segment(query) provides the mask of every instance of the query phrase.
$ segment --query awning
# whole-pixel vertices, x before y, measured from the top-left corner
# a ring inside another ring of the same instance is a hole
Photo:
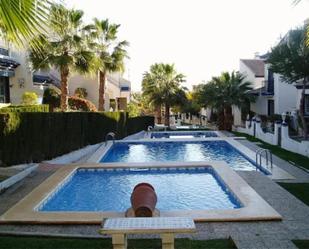
[[[11,59],[5,58],[1,58],[0,56],[0,67],[1,67],[9,69],[13,69],[17,68],[20,64],[18,62]]]
[[[33,78],[33,82],[35,83],[46,84],[50,84],[54,82],[52,78],[48,76],[44,75],[35,75],[34,73]]]
[[[130,91],[130,87],[128,86],[122,86],[120,89],[120,91]]]

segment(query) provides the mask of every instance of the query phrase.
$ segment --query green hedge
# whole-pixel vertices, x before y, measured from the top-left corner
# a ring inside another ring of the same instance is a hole
[[[153,125],[152,118],[146,117],[140,117],[138,121],[135,117],[134,120],[128,118],[127,114],[123,112],[106,112],[102,113],[96,112],[46,113],[24,112],[11,112],[0,114],[0,155],[1,165],[5,166],[31,162],[37,162],[50,159],[88,145],[98,143],[104,140],[107,133],[111,131],[116,133],[118,140],[127,135],[140,130],[147,129],[148,125]]]
[[[133,134],[142,130],[147,130],[148,126],[154,126],[154,117],[152,116],[141,116],[139,117],[132,117],[128,119],[127,126],[127,135],[129,135]]]
[[[49,105],[11,105],[11,106],[0,108],[0,113],[17,112],[49,112]]]

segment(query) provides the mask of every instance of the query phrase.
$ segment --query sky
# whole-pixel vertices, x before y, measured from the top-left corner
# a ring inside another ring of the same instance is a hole
[[[132,82],[132,91],[139,91],[141,87],[141,82],[144,72],[149,70],[150,66],[155,63],[174,63],[178,72],[186,75],[186,85],[190,90],[191,86],[208,80],[224,71],[239,70],[239,60],[244,58],[248,59],[253,58],[256,52],[263,54],[270,50],[289,29],[302,25],[305,19],[309,18],[309,0],[304,0],[295,7],[292,0],[63,0],[67,6],[83,10],[85,14],[85,22],[91,22],[94,17],[101,19],[108,19],[114,23],[121,24],[118,35],[119,39],[129,41],[130,45],[128,49],[130,59],[126,64],[126,71],[124,76]]]

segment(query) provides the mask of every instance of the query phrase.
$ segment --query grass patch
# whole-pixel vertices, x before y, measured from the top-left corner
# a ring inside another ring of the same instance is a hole
[[[277,183],[281,186],[296,197],[309,206],[309,194],[308,196],[309,183]],[[309,247],[309,246],[307,247],[308,249]]]
[[[83,239],[61,238],[53,238],[31,237],[24,237],[2,236],[0,239],[0,248],[3,249],[68,249],[112,249],[112,244],[111,239]],[[184,239],[177,239],[175,243],[175,249],[202,249],[206,248],[215,249],[233,249],[237,248],[232,240],[229,239],[225,240],[211,240],[203,241]],[[157,249],[161,248],[161,240],[157,239],[136,239],[134,240],[129,240],[128,249]]]
[[[309,247],[309,240],[292,240],[293,243],[300,249],[308,249]]]
[[[269,149],[272,153],[273,154],[286,161],[293,162],[291,163],[308,169],[309,169],[309,158],[305,156],[286,150],[281,148],[281,147],[273,145],[266,143],[263,141],[252,136],[242,133],[237,132],[233,132],[234,135],[239,136],[246,137],[247,140],[253,142],[257,142],[261,143],[260,147],[267,149]]]

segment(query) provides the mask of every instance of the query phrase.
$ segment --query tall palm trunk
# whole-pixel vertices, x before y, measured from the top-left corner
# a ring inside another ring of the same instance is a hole
[[[68,107],[68,84],[69,68],[67,66],[63,66],[60,70],[61,76],[61,100],[60,98],[61,110],[63,111],[67,111]]]
[[[218,113],[218,121],[217,119],[218,125],[218,129],[220,130],[224,130],[225,128],[224,119],[225,121],[224,110],[219,110]]]
[[[161,105],[158,105],[156,108],[157,123],[160,124],[162,123],[162,118]]]
[[[170,105],[169,104],[165,104],[165,125],[169,127],[170,123]]]
[[[230,106],[226,106],[224,110],[224,128],[225,130],[230,131],[232,130],[233,118],[232,111],[232,107]]]
[[[99,84],[99,101],[98,110],[100,111],[104,111],[104,99],[105,91],[106,75],[106,71],[100,71],[98,72],[99,76],[98,74],[99,78],[98,76]]]
[[[306,83],[306,78],[304,78],[303,81],[303,86],[301,96],[299,110],[300,118],[302,123],[303,129],[303,135],[306,140],[307,138],[307,126],[305,118],[305,99]]]

